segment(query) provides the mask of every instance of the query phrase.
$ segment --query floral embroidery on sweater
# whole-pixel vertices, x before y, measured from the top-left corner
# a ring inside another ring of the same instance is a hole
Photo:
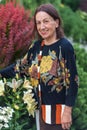
[[[69,70],[66,66],[66,62],[67,62],[62,56],[61,50],[61,46],[60,48],[59,57],[56,56],[56,52],[54,51],[50,51],[49,49],[49,52],[47,56],[43,56],[41,60],[40,69],[40,73],[41,81],[45,84],[43,85],[50,86],[51,86],[51,92],[55,90],[58,92],[59,92],[65,87],[67,89],[69,88],[70,84],[70,74]],[[38,73],[37,68],[37,62],[38,64],[37,58],[38,54],[33,62],[32,60],[32,64],[30,68],[29,67],[29,72],[31,79],[32,86],[36,86],[37,88],[38,84],[38,78],[37,73],[38,75],[37,71]]]

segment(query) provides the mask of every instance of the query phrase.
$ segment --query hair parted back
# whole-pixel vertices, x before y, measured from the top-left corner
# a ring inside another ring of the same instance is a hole
[[[64,37],[64,32],[62,28],[62,21],[59,14],[58,13],[58,12],[52,4],[43,4],[39,6],[36,10],[34,16],[35,29],[37,32],[36,21],[36,15],[38,12],[43,11],[50,15],[54,20],[58,20],[57,19],[59,20],[59,25],[57,29],[56,27],[56,32],[57,38],[61,38]],[[38,35],[38,31],[37,33],[39,38],[41,38],[39,34]]]

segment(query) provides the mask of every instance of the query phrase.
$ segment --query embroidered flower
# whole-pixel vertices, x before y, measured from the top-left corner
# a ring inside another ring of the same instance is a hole
[[[37,79],[38,77],[37,69],[37,65],[35,65],[33,64],[29,69],[29,73],[31,77]]]
[[[53,60],[51,68],[49,72],[49,74],[53,75],[53,76],[57,77],[57,72],[58,64],[58,60],[56,59],[54,60]]]
[[[69,88],[70,81],[69,80],[70,75],[69,71],[66,67],[66,60],[62,57],[62,53],[59,58],[59,60],[57,56],[56,57],[56,52],[54,51],[50,51],[49,49],[49,55],[45,56],[42,57],[40,65],[40,77],[42,81],[45,85],[50,85],[51,87],[51,91],[57,90],[55,91],[60,92],[63,88],[64,87]],[[37,69],[38,71],[37,63],[38,65],[37,59],[39,58],[35,58],[35,61],[33,61],[31,67],[29,68],[29,72],[31,79],[30,78],[32,86],[36,86],[37,88],[38,84],[38,73]]]
[[[43,56],[41,60],[40,69],[40,73],[44,73],[48,72],[51,68],[53,62],[51,56],[49,55],[47,56]]]
[[[37,87],[38,85],[38,79],[32,78],[30,80],[31,84],[33,87]]]

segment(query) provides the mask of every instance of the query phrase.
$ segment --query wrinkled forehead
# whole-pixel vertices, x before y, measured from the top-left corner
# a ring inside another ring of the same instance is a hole
[[[53,20],[52,16],[51,16],[47,13],[43,11],[39,11],[38,13],[37,11],[36,18],[35,17],[36,21],[38,20],[49,19]]]

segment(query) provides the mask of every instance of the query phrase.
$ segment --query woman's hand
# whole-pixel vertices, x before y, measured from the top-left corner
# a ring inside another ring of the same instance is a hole
[[[61,121],[62,127],[64,130],[69,130],[71,126],[72,122],[72,107],[66,106],[65,106],[64,110]]]

